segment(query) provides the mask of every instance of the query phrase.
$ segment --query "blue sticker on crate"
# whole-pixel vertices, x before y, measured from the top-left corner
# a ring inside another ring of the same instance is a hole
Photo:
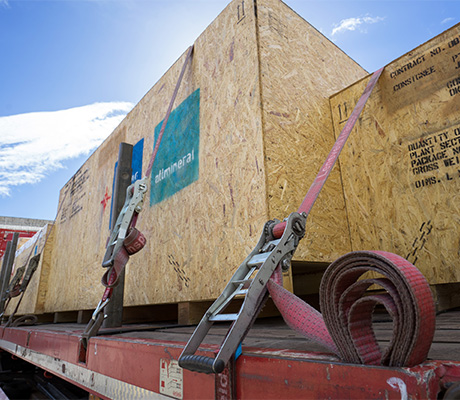
[[[200,97],[200,91],[198,88],[171,113],[152,169],[150,195],[150,206],[154,205],[168,198],[197,180],[199,176],[199,144],[200,128],[199,119]],[[155,144],[158,137],[163,121],[155,127]]]
[[[137,180],[142,178],[142,167],[143,157],[144,137],[133,146],[132,159],[131,168],[132,166],[132,183]],[[109,230],[113,229],[112,228],[112,221],[111,219],[113,207],[113,196],[115,185],[115,179],[118,162],[119,161],[115,162],[113,177],[111,202],[110,209],[110,213]]]
[[[113,179],[112,186],[112,192],[110,209],[109,220],[109,230],[113,229],[112,228],[112,220],[113,204],[114,200],[113,196],[115,187],[115,182],[116,172],[118,164],[118,161],[116,161],[114,167]]]
[[[143,154],[144,140],[143,138],[133,146],[132,161],[132,183],[133,183],[137,180],[142,178],[142,170]]]

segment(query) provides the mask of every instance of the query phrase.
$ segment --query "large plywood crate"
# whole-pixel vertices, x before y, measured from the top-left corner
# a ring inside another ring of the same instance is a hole
[[[361,67],[283,3],[277,0],[239,1],[234,0],[195,42],[193,59],[186,72],[152,172],[150,193],[137,225],[147,238],[147,247],[131,258],[127,266],[124,304],[128,306],[210,300],[217,297],[235,270],[257,242],[264,223],[269,219],[286,217],[297,208],[335,140],[328,97],[368,74]],[[120,141],[134,144],[134,174],[139,178],[145,171],[161,124],[185,58],[185,52],[127,116],[108,139],[101,145],[61,191],[59,211],[56,223],[56,239],[45,307],[47,312],[89,309],[96,305],[103,291],[100,280],[104,270],[100,267],[108,234],[114,169]],[[307,235],[296,255],[297,260],[330,262],[351,248],[339,171],[334,170],[308,222]]]
[[[370,249],[379,249],[393,252],[405,257],[419,268],[431,284],[439,284],[460,282],[460,238],[459,234],[460,152],[460,24],[452,28],[386,66],[378,85],[373,93],[340,158],[340,164],[346,201],[353,250]],[[331,97],[335,131],[337,135],[367,83],[367,78]]]
[[[48,289],[48,279],[50,270],[51,254],[54,243],[54,230],[52,224],[47,224],[35,233],[35,235],[22,244],[20,248],[16,251],[11,278],[15,275],[17,269],[26,266],[24,273],[25,274],[31,258],[40,254],[40,258],[38,266],[31,278],[23,296],[21,294],[11,299],[8,306],[5,311],[5,315],[11,315],[15,310],[20,300],[19,308],[17,308],[16,315],[35,314],[44,314],[44,309],[45,301]]]

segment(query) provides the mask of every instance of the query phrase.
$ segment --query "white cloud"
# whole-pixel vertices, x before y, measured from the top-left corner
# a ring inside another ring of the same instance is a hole
[[[0,6],[3,6],[5,8],[9,8],[9,1],[7,0],[0,0]]]
[[[133,107],[133,103],[123,102],[109,102],[107,103],[100,103],[53,112],[37,112],[4,117],[0,117],[0,195],[9,195],[12,187],[24,184],[37,183],[53,170],[63,168],[62,162],[66,160],[87,154],[98,146],[116,127]]]
[[[362,27],[363,25],[372,24],[385,20],[383,17],[377,17],[365,16],[363,17],[358,17],[341,20],[339,24],[335,24],[331,34],[333,35],[347,31],[354,31],[358,29],[362,32],[366,32]]]
[[[454,20],[455,19],[451,17],[447,17],[449,18],[445,18],[442,22],[441,20],[441,24],[445,24],[449,22]]]

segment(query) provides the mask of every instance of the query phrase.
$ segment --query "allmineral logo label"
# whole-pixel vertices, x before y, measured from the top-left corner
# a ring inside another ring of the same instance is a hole
[[[169,177],[173,174],[183,168],[188,166],[195,160],[194,151],[193,149],[192,151],[175,162],[165,169],[161,169],[157,175],[155,177],[155,184],[161,183],[160,182],[164,179],[165,179]]]
[[[200,131],[199,120],[200,92],[198,88],[172,112],[169,118],[152,170],[151,180],[150,203],[151,206],[160,202],[168,198],[197,180],[199,176],[199,141]],[[158,137],[163,121],[155,127],[155,144]]]

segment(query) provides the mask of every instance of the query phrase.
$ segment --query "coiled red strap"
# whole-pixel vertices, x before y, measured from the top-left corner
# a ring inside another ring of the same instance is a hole
[[[135,228],[131,228],[130,232],[123,242],[124,247],[129,255],[135,254],[139,251],[144,247],[146,243],[146,239],[144,235],[138,230]]]
[[[428,283],[418,269],[406,260],[394,254],[380,251],[360,251],[350,253],[340,258],[330,265],[323,276],[320,289],[320,302],[323,315],[294,295],[276,284],[276,276],[272,278],[268,286],[271,296],[289,326],[309,338],[323,345],[338,355],[346,362],[362,364],[411,367],[425,361],[432,342],[435,328],[435,310],[434,303]],[[384,354],[379,347],[372,326],[372,313],[376,304],[382,304],[393,319],[393,337]],[[373,271],[384,277],[372,279],[360,279],[366,271]],[[369,295],[366,291],[372,285],[377,285],[383,293]]]
[[[281,286],[282,284],[282,275],[280,267],[278,267],[269,281],[267,285],[268,289],[273,301],[281,313],[287,325],[292,329],[310,340],[320,344],[327,348],[333,353],[338,354],[338,350],[330,334],[322,316],[317,310]]]
[[[118,283],[118,277],[126,265],[129,259],[129,256],[138,252],[145,246],[146,242],[146,238],[140,231],[133,227],[131,227],[128,235],[125,239],[122,246],[114,258],[114,262],[113,266],[107,269],[102,278],[101,281],[104,286],[108,288],[114,288]]]

